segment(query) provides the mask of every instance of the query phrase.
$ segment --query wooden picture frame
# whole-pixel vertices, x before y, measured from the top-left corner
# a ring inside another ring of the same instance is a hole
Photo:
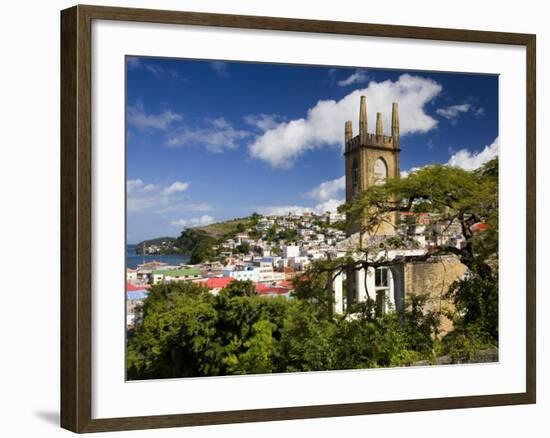
[[[536,128],[536,80],[535,75],[536,35],[524,34],[342,22],[251,16],[87,6],[76,6],[61,12],[61,427],[76,432],[91,432],[298,419],[508,405],[535,403],[536,399],[536,266],[536,154],[535,150]],[[93,419],[92,414],[92,213],[92,158],[91,153],[92,111],[91,71],[92,67],[92,20],[106,20],[301,32],[496,44],[525,46],[526,50],[526,107],[527,183],[526,289],[526,391],[522,393],[357,403],[168,415]]]

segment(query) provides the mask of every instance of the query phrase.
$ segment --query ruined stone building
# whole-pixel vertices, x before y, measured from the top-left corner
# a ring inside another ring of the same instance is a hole
[[[343,312],[350,303],[365,301],[368,294],[371,298],[376,299],[378,311],[382,313],[393,309],[403,311],[406,297],[412,294],[429,294],[429,307],[438,309],[447,304],[443,299],[443,295],[454,281],[462,277],[467,270],[455,256],[445,256],[434,260],[396,264],[386,267],[344,273],[336,278],[333,285],[336,301],[336,312]],[[369,134],[367,120],[367,102],[365,96],[360,96],[359,131],[354,137],[352,121],[345,122],[345,146],[344,150],[345,164],[346,202],[351,201],[362,191],[373,185],[382,184],[389,178],[400,178],[400,141],[398,103],[392,103],[391,124],[391,135],[384,135],[382,113],[377,113],[375,132]],[[383,238],[398,232],[398,215],[392,212],[366,239]],[[412,250],[395,250],[392,254],[388,254],[388,259],[401,255],[420,255],[426,252],[426,247]],[[356,241],[360,224],[354,224],[347,230],[351,240],[355,235]]]

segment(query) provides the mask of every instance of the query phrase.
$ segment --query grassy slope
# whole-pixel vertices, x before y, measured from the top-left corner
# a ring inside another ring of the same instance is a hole
[[[238,218],[232,220],[216,223],[206,226],[196,227],[190,228],[198,233],[206,235],[213,238],[217,239],[231,235],[236,234],[238,225],[241,223],[245,225],[249,223],[250,218]]]

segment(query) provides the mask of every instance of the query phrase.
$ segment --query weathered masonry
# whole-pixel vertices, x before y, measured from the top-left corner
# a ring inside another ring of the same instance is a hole
[[[345,122],[345,148],[346,202],[350,202],[362,191],[373,185],[385,183],[386,179],[399,177],[400,169],[400,143],[398,105],[395,101],[392,105],[391,128],[391,136],[384,135],[383,128],[382,115],[379,111],[376,116],[376,128],[375,133],[368,133],[367,114],[367,104],[365,96],[361,96],[360,103],[359,126],[359,134],[353,137],[352,121]],[[388,223],[382,223],[375,234],[384,235],[393,234],[397,219],[394,213],[388,217]],[[358,223],[347,232],[353,233],[358,231]]]
[[[442,297],[455,280],[462,278],[466,272],[466,267],[454,256],[450,255],[420,262],[391,263],[387,266],[343,273],[335,278],[332,285],[335,298],[335,310],[340,313],[344,312],[351,303],[363,302],[369,297],[376,301],[378,313],[384,313],[392,310],[403,311],[406,297],[415,294],[428,294],[428,309],[439,309],[449,305]],[[382,114],[377,112],[375,133],[368,133],[366,96],[361,96],[359,114],[359,133],[354,137],[352,121],[345,121],[345,146],[344,150],[345,164],[346,202],[350,202],[364,190],[374,185],[383,184],[387,179],[400,177],[400,140],[398,102],[392,103],[391,120],[391,135],[385,135],[383,129]],[[366,239],[383,238],[396,232],[398,221],[397,213],[392,213]],[[410,250],[396,250],[387,256],[389,262],[399,256],[425,254],[426,248]],[[357,223],[352,225],[347,231],[349,236],[356,234],[361,226]],[[450,328],[448,321],[443,321],[443,330]]]

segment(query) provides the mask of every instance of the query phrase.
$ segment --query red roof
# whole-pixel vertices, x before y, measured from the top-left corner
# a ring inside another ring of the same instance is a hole
[[[226,286],[235,279],[231,277],[212,277],[205,280],[207,281],[199,282],[202,284],[206,287],[210,289],[220,288],[224,288]]]
[[[130,283],[127,283],[127,291],[134,291],[141,290],[145,290],[150,288],[150,285],[147,284],[143,285],[134,285]]]
[[[256,283],[256,292],[259,293],[264,290],[268,289],[268,286],[267,286],[262,283]]]
[[[480,222],[471,226],[471,228],[470,228],[472,232],[482,231],[486,231],[490,226],[489,225],[485,223]]]
[[[291,288],[278,286],[269,286],[261,283],[257,283],[256,286],[256,293],[261,295],[264,294],[286,294],[290,292]]]
[[[278,283],[278,286],[286,288],[293,288],[293,282],[290,280],[283,280]]]
[[[260,290],[256,290],[257,294],[261,295],[276,294],[285,294],[289,293],[291,289],[280,287],[266,287]]]

